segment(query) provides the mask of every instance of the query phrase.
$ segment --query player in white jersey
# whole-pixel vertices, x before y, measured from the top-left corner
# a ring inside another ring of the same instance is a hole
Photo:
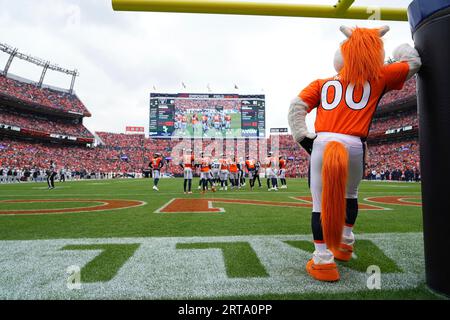
[[[216,187],[219,183],[220,179],[220,164],[218,159],[214,159],[211,165],[211,170],[212,180],[215,186],[216,184]]]
[[[273,156],[273,152],[269,152],[264,164],[266,169],[266,174],[268,191],[278,191],[277,180],[277,171],[276,166],[275,159]]]

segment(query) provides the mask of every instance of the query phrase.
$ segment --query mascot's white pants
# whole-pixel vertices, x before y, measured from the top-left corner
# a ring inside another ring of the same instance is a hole
[[[331,141],[341,142],[347,149],[349,156],[349,167],[346,191],[346,198],[355,199],[358,197],[358,186],[363,176],[364,166],[364,147],[360,137],[353,136],[335,133],[321,132],[314,141],[311,157],[310,180],[310,186],[313,202],[313,212],[321,212],[322,200],[322,169],[323,155],[326,144]]]

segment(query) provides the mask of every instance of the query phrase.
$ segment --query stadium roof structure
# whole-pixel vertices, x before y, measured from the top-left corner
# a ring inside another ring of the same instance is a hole
[[[112,0],[113,9],[119,11],[141,11],[164,12],[193,13],[223,14],[246,15],[280,16],[303,17],[327,18],[350,19],[381,20],[408,21],[407,8],[384,8],[377,6],[369,7],[357,6],[353,6],[355,0],[340,0],[334,5],[324,5],[293,3],[271,2],[256,2],[224,0]]]
[[[17,48],[14,48],[8,44],[0,43],[0,51],[4,52],[10,55],[2,74],[7,75],[12,62],[14,58],[18,58],[34,64],[43,68],[40,79],[37,86],[41,87],[43,83],[46,73],[48,69],[66,74],[72,76],[72,79],[70,89],[70,93],[73,93],[74,86],[76,77],[79,76],[79,72],[75,69],[76,70],[71,70],[58,66],[60,65],[50,63],[49,61],[26,54],[19,52]]]

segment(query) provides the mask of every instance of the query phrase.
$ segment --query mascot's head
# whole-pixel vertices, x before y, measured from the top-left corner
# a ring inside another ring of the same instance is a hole
[[[335,55],[334,64],[336,70],[343,81],[363,86],[366,81],[379,78],[384,62],[385,55],[383,42],[381,38],[389,31],[389,26],[384,26],[376,29],[358,28],[352,29],[342,25],[340,29],[347,38],[340,46]]]

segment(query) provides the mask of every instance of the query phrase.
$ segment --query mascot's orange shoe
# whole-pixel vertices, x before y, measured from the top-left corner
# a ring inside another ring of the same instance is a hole
[[[313,259],[309,260],[306,266],[306,269],[310,276],[316,280],[332,282],[337,281],[340,279],[339,273],[331,251],[327,250],[328,251],[320,253],[316,250],[313,254]]]
[[[306,269],[308,273],[309,273],[311,277],[317,280],[330,282],[334,282],[339,280],[340,278],[336,263],[322,264],[315,264],[313,260],[314,259],[312,259],[307,262]]]
[[[336,260],[347,262],[351,260],[353,252],[353,245],[349,245],[344,243],[341,243],[338,249],[331,249],[332,252]]]
[[[336,260],[347,262],[351,260],[354,249],[355,237],[353,233],[353,232],[348,236],[343,236],[342,238],[342,242],[340,243],[339,248],[331,250]]]

